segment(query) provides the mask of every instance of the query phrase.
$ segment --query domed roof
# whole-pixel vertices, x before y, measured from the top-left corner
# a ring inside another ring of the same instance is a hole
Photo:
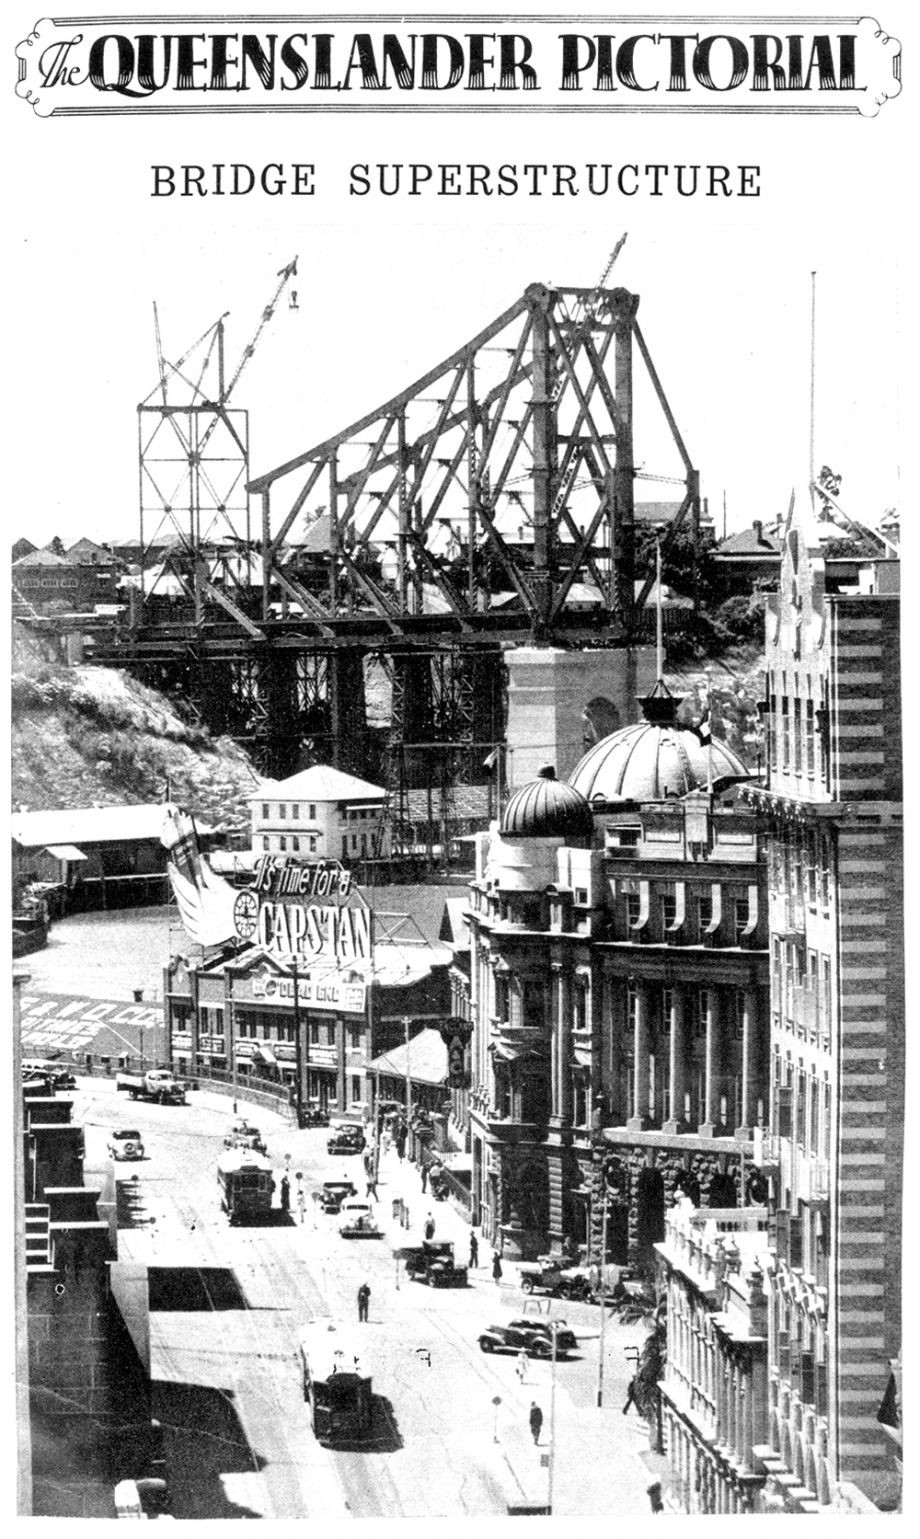
[[[693,729],[676,724],[676,713],[682,698],[671,695],[660,680],[652,694],[642,701],[645,720],[619,730],[596,743],[580,761],[568,781],[587,801],[654,801],[700,789],[724,777],[748,779],[749,771],[727,745],[714,737],[705,745]]]
[[[538,778],[522,788],[511,797],[502,815],[499,832],[504,837],[534,838],[557,837],[591,837],[593,830],[593,813],[583,795],[569,784],[556,780],[554,769],[548,767],[541,770]]]

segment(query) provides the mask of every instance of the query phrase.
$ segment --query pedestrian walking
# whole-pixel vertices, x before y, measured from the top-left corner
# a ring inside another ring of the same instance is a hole
[[[526,1380],[528,1360],[526,1351],[522,1350],[518,1355],[516,1366],[516,1370],[519,1381],[522,1387]]]
[[[433,1216],[429,1210],[424,1227],[424,1238],[429,1241],[434,1239],[436,1225]]]
[[[357,1293],[358,1311],[359,1322],[368,1322],[368,1315],[369,1303],[371,1292],[370,1288],[366,1280],[359,1288]]]
[[[428,1167],[423,1163],[421,1167],[421,1188],[423,1196],[426,1192],[428,1183]]]
[[[529,1424],[535,1445],[539,1443],[543,1422],[543,1415],[542,1411],[535,1401],[531,1403],[529,1415]]]
[[[280,1203],[282,1214],[288,1214],[290,1209],[290,1182],[286,1173],[281,1177],[280,1188]]]
[[[633,1404],[638,1411],[635,1395],[637,1383],[637,1378],[634,1376],[630,1381],[628,1386],[626,1403],[624,1405],[622,1414],[626,1415]]]
[[[366,1191],[366,1196],[378,1200],[377,1179],[372,1170],[367,1174]]]
[[[501,1261],[498,1252],[494,1252],[492,1266],[492,1276],[496,1284],[500,1283],[503,1275]]]
[[[474,1232],[470,1235],[469,1267],[472,1269],[478,1267],[478,1241]]]
[[[660,1481],[654,1481],[647,1489],[647,1493],[649,1500],[652,1514],[658,1514],[664,1511],[664,1505],[662,1497],[662,1486]]]
[[[406,1134],[401,1129],[396,1136],[395,1142],[398,1158],[401,1164],[404,1161],[406,1145]]]

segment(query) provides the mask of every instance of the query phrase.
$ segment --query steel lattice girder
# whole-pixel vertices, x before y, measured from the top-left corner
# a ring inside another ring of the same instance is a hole
[[[280,592],[285,613],[314,634],[335,635],[342,625],[373,615],[392,638],[416,632],[426,617],[461,636],[483,630],[498,612],[529,625],[534,636],[549,637],[579,593],[611,623],[628,620],[634,609],[633,345],[635,341],[683,468],[684,496],[669,533],[698,508],[698,482],[636,320],[638,297],[624,290],[555,289],[536,284],[487,328],[403,392],[341,432],[250,482],[250,490],[262,496],[263,621],[269,621],[271,594]],[[291,534],[299,517],[328,521],[328,581],[321,595],[304,587]]]

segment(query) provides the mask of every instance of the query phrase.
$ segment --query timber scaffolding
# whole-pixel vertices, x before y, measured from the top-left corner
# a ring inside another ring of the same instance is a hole
[[[637,321],[638,297],[623,288],[561,288],[537,283],[469,342],[381,407],[265,474],[249,479],[247,414],[228,407],[223,382],[223,321],[217,324],[219,381],[209,387],[204,365],[197,381],[160,357],[160,394],[140,406],[141,558],[168,525],[175,543],[152,580],[145,574],[124,619],[89,631],[88,659],[130,669],[157,688],[188,700],[211,730],[244,742],[265,774],[278,778],[310,762],[325,762],[386,784],[396,845],[418,838],[419,791],[429,800],[428,854],[433,823],[446,836],[462,830],[456,807],[460,787],[471,787],[478,826],[500,788],[507,705],[507,652],[514,646],[630,648],[650,639],[654,622],[645,610],[655,573],[635,579],[635,481],[671,482],[680,497],[661,536],[664,559],[680,528],[699,529],[699,483]],[[644,373],[679,475],[652,475],[634,464],[634,368]],[[365,686],[369,671],[386,675],[391,702],[389,727],[368,725]],[[250,523],[250,495],[262,504],[258,535]]]

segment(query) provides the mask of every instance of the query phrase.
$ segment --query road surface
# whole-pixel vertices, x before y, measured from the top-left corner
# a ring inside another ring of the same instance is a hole
[[[150,1263],[153,1412],[163,1422],[175,1517],[452,1517],[506,1514],[509,1501],[530,1501],[544,1490],[547,1429],[542,1449],[534,1449],[526,1431],[529,1405],[536,1398],[549,1418],[551,1366],[531,1360],[521,1384],[515,1357],[482,1354],[477,1337],[483,1326],[524,1313],[519,1291],[496,1288],[485,1265],[466,1289],[430,1289],[407,1279],[386,1240],[349,1241],[338,1235],[339,1218],[323,1215],[311,1200],[302,1224],[275,1211],[271,1225],[231,1228],[219,1205],[215,1167],[233,1111],[193,1093],[187,1107],[160,1107],[124,1099],[109,1081],[80,1080],[73,1114],[86,1125],[86,1182],[104,1181],[111,1169],[105,1150],[108,1128],[139,1127],[146,1145],[146,1160],[114,1167],[119,1182],[130,1182],[135,1225],[122,1239],[121,1253]],[[303,1325],[323,1318],[357,1325],[357,1289],[365,1279],[372,1290],[366,1337],[377,1399],[373,1441],[359,1451],[323,1449],[313,1437],[301,1387],[296,1345]],[[590,1306],[565,1305],[566,1317],[579,1336],[578,1354],[557,1366],[558,1431],[557,1470],[564,1456],[570,1483],[578,1456],[576,1412],[596,1403],[598,1311]],[[360,1157],[327,1155],[325,1129],[295,1132],[266,1112],[261,1122],[280,1181],[287,1153],[311,1192],[324,1180],[348,1175],[364,1193]],[[640,1338],[610,1327],[607,1384],[616,1413],[609,1423],[630,1452],[633,1434],[619,1414],[630,1367],[622,1349]],[[619,1510],[616,1495],[609,1489],[598,1513]]]

